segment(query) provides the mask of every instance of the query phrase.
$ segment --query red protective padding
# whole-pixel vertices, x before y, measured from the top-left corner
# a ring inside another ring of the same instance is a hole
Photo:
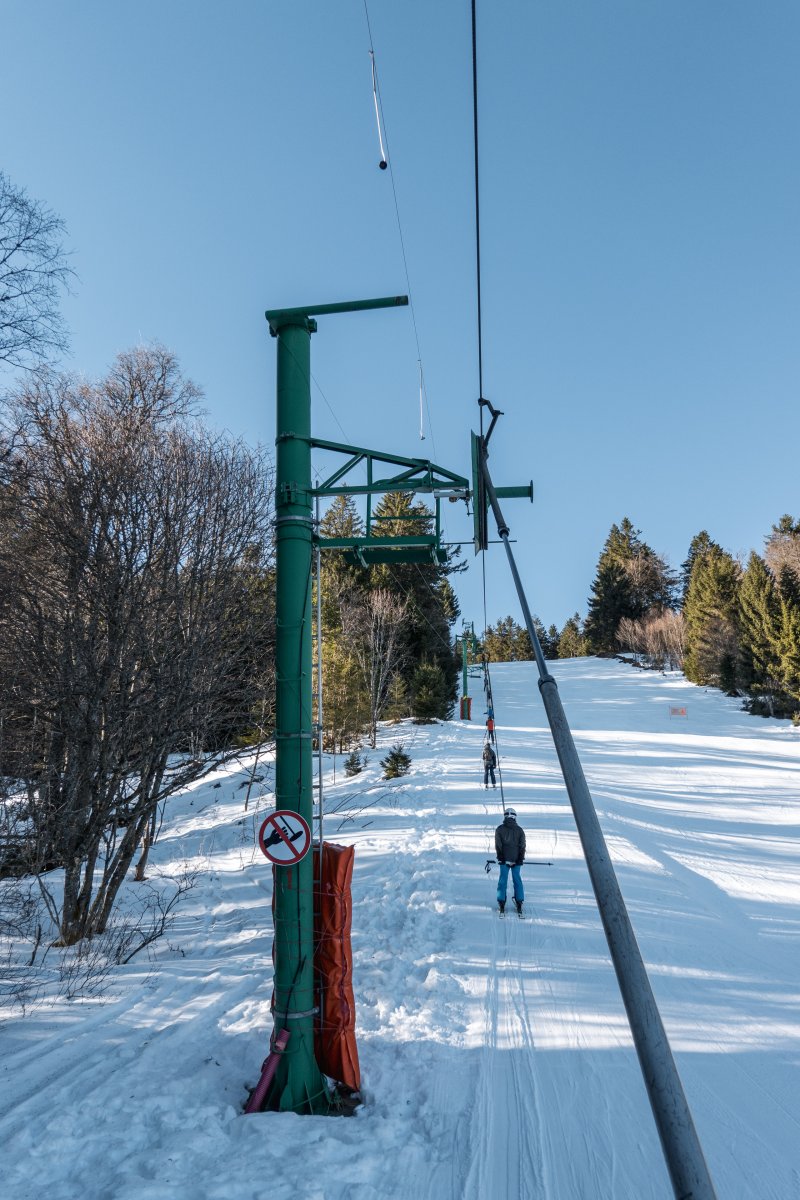
[[[355,1034],[355,1007],[352,983],[352,956],[350,935],[352,914],[351,883],[354,860],[354,847],[345,847],[325,842],[322,848],[322,869],[320,877],[319,848],[314,846],[315,911],[314,916],[315,947],[314,956],[315,980],[315,1003],[319,1005],[321,1019],[315,1030],[315,1052],[320,1071],[357,1092],[360,1088],[360,1071]]]

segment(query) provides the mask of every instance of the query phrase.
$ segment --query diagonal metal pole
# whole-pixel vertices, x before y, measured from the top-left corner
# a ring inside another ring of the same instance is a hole
[[[716,1195],[678,1072],[598,819],[554,678],[549,674],[509,541],[509,530],[499,506],[498,499],[487,468],[485,442],[481,448],[481,466],[487,494],[505,549],[539,672],[539,686],[573,812],[627,1015],[676,1200],[716,1200]]]

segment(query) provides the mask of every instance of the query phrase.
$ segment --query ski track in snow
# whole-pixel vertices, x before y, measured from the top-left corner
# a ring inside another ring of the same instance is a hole
[[[174,800],[152,859],[166,873],[186,859],[202,866],[201,885],[185,899],[175,926],[148,964],[141,956],[115,973],[107,1000],[42,1005],[25,1018],[3,1012],[0,1111],[4,1193],[15,1200],[297,1200],[482,1200],[498,1193],[522,1200],[668,1200],[672,1193],[530,663],[492,668],[503,786],[528,835],[528,859],[552,859],[553,867],[525,867],[527,921],[499,920],[493,907],[497,875],[483,872],[501,813],[501,793],[481,788],[479,699],[475,722],[386,728],[365,772],[352,781],[326,774],[329,804],[368,788],[375,803],[337,829],[346,812],[328,818],[326,837],[356,844],[353,902],[354,977],[365,1104],[351,1120],[276,1114],[240,1115],[248,1087],[255,1083],[271,1029],[271,874],[252,841],[272,798],[265,790],[242,812],[248,761]],[[786,723],[749,718],[730,700],[669,675],[640,672],[611,661],[573,660],[552,665],[720,1199],[800,1200],[800,734]],[[377,760],[401,737],[413,757],[410,776],[382,785]],[[688,706],[688,721],[669,720],[669,705]]]

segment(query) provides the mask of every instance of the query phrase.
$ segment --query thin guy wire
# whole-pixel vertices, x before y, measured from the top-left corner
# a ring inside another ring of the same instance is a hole
[[[416,610],[444,647],[451,653],[452,647],[449,641],[445,641],[441,634],[431,622],[419,606],[415,606]],[[398,585],[404,593],[407,599],[413,600],[414,596],[410,589],[405,587],[402,581],[396,574],[396,566],[393,564],[386,564],[395,580]]]
[[[324,402],[328,408],[343,436],[348,439],[348,435],[341,424],[336,413],[315,376],[310,370],[306,376],[304,367],[293,353],[288,343],[284,343],[286,349],[298,368],[304,376],[307,382],[313,382]]]

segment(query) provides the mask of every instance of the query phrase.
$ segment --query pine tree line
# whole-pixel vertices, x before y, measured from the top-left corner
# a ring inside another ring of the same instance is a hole
[[[483,652],[489,662],[529,661],[535,658],[527,630],[509,615],[501,619],[493,626],[488,626],[484,634],[482,645]],[[545,658],[551,659],[585,656],[588,652],[580,617],[577,612],[568,619],[560,631],[554,623],[547,628],[537,616],[533,617],[534,628]]]
[[[693,541],[685,567],[688,571],[684,609],[687,630],[686,675],[695,682],[716,685],[731,695],[746,693],[749,710],[766,715],[792,716],[800,722],[800,522],[785,514],[766,538],[764,556],[751,552],[745,568],[703,531]]]
[[[609,655],[624,649],[635,654],[644,665],[682,669],[692,682],[716,686],[732,695],[744,694],[751,712],[800,718],[800,522],[787,515],[774,525],[766,539],[764,556],[752,552],[745,567],[703,530],[692,539],[686,559],[676,577],[663,558],[648,546],[628,518],[612,526],[601,553],[591,590],[584,632],[586,649],[592,654]]]

